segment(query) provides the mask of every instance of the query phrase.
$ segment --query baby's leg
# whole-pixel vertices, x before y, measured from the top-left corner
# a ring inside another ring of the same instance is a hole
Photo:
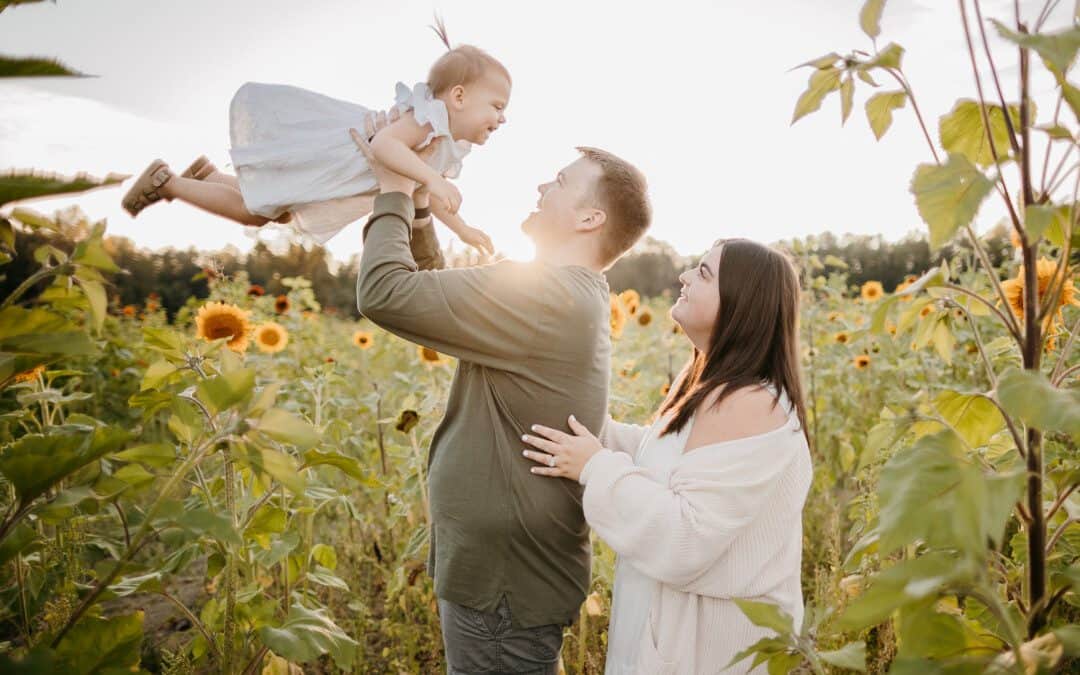
[[[238,177],[216,170],[204,179],[207,182],[222,184],[227,185],[239,190]]]
[[[166,199],[179,199],[211,213],[224,217],[244,225],[261,226],[268,222],[266,218],[250,213],[245,207],[241,194],[237,188],[225,182],[211,182],[175,176],[158,190]],[[223,174],[219,174],[225,178],[233,178]]]

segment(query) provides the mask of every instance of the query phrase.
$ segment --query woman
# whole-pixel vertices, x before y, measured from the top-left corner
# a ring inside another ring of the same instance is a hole
[[[606,670],[607,674],[714,673],[725,670],[735,654],[772,632],[751,624],[732,600],[742,598],[776,604],[801,625],[801,513],[812,477],[798,364],[799,287],[795,270],[783,254],[748,240],[720,240],[694,269],[681,274],[682,292],[671,313],[694,347],[693,355],[650,428],[608,421],[599,439],[570,416],[571,434],[535,425],[524,440],[536,449],[525,450],[526,457],[539,463],[533,473],[577,480],[585,486],[583,505],[588,523],[618,554]],[[751,662],[743,661],[727,672],[745,671]]]

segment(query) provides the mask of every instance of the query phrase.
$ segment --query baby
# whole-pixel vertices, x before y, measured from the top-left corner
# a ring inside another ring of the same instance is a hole
[[[161,159],[151,163],[124,196],[122,205],[133,217],[156,201],[177,199],[245,225],[261,226],[271,221],[289,223],[305,237],[323,244],[348,224],[371,212],[378,185],[364,155],[357,151],[348,129],[362,127],[372,109],[292,86],[246,83],[235,94],[230,107],[231,156],[236,176],[218,171],[204,155],[177,177]],[[506,120],[504,114],[511,93],[511,78],[505,66],[482,50],[465,44],[452,49],[441,21],[436,30],[448,50],[431,68],[426,82],[417,83],[412,89],[398,82],[393,112],[400,113],[396,120],[376,134],[371,145],[378,162],[426,187],[431,194],[431,212],[466,243],[489,253],[494,252],[490,238],[483,232],[466,224],[458,214],[462,196],[449,179],[456,178],[473,144],[482,145]]]

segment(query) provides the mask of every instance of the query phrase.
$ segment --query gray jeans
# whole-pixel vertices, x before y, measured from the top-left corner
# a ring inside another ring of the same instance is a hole
[[[511,613],[505,595],[500,601],[494,612],[483,612],[441,599],[437,600],[444,641],[448,675],[466,675],[483,674],[556,675],[558,668],[558,660],[562,642],[562,626],[554,624],[536,627],[515,629],[511,625]]]

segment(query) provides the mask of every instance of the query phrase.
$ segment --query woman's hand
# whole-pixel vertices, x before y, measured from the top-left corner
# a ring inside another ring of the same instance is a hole
[[[535,435],[524,434],[523,441],[542,451],[524,450],[524,456],[542,465],[531,469],[533,473],[553,477],[563,477],[577,481],[587,461],[603,448],[599,440],[571,414],[568,423],[574,435],[534,424],[531,429]]]
[[[431,182],[427,187],[433,198],[440,200],[451,214],[456,214],[460,206],[462,199],[460,192],[450,181],[445,178],[440,177],[439,179]]]

